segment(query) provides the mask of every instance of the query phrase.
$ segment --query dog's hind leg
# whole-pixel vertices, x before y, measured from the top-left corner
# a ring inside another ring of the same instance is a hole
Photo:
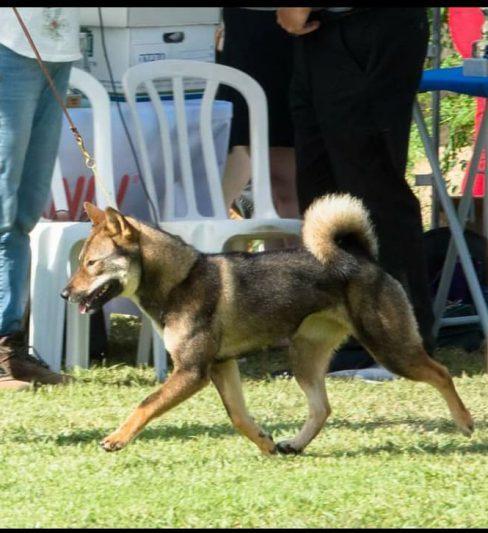
[[[474,424],[470,413],[465,406],[456,390],[452,379],[446,368],[429,357],[425,351],[420,347],[417,357],[418,364],[414,367],[409,369],[406,376],[411,379],[428,383],[438,390],[445,400],[456,424],[464,435],[469,436],[474,432]]]
[[[370,349],[372,356],[389,370],[403,377],[416,381],[428,383],[440,392],[447,404],[453,419],[464,435],[470,436],[474,429],[472,417],[462,401],[456,390],[452,379],[446,368],[428,356],[420,342],[415,348],[407,350],[403,349],[399,346],[389,350],[383,350],[382,348]],[[369,348],[368,344],[363,344]]]
[[[446,368],[432,359],[424,350],[411,307],[403,290],[395,280],[389,278],[375,295],[375,306],[368,305],[367,310],[359,304],[353,318],[353,322],[356,330],[355,335],[358,339],[370,352],[373,357],[391,371],[410,380],[426,382],[438,390],[445,400],[456,424],[465,435],[469,436],[473,431],[474,427],[471,415],[464,405],[455,388],[453,381]]]
[[[452,418],[463,434],[470,436],[474,429],[472,417],[462,401],[455,388],[452,378],[445,367],[432,359],[425,351],[421,343],[414,347],[405,348],[398,345],[389,349],[381,347],[372,347],[358,336],[359,340],[368,348],[372,356],[389,370],[403,377],[413,380],[427,383],[437,389],[448,405]]]
[[[214,363],[211,369],[211,378],[219,393],[229,416],[235,428],[242,434],[248,438],[258,446],[263,453],[268,454],[275,453],[276,447],[274,442],[270,435],[266,434],[254,421],[247,411],[243,394],[239,370],[236,360],[232,359],[226,361]]]
[[[327,396],[324,378],[334,349],[347,336],[347,332],[340,327],[335,330],[330,331],[327,340],[311,339],[301,335],[294,336],[290,352],[290,359],[294,376],[307,398],[309,411],[308,417],[298,434],[292,439],[278,443],[277,448],[280,453],[287,454],[299,454],[312,440],[320,431],[331,412],[331,408]]]
[[[188,398],[205,386],[210,381],[206,370],[197,366],[187,368],[175,369],[159,390],[151,394],[139,405],[119,428],[101,442],[101,446],[107,451],[116,451],[121,449],[133,439],[147,424],[151,420],[156,417],[161,415]]]

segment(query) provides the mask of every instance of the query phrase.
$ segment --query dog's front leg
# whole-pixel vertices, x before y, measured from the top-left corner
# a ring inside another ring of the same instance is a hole
[[[197,365],[190,368],[176,369],[162,386],[155,392],[142,401],[141,403],[120,427],[101,442],[101,446],[107,451],[116,451],[121,449],[127,445],[147,424],[152,419],[163,414],[191,396],[204,387],[209,381],[208,373]]]
[[[230,418],[236,429],[256,444],[265,455],[274,454],[276,450],[276,446],[271,436],[262,430],[254,421],[247,411],[243,394],[239,370],[238,365],[236,360],[233,359],[213,364],[211,371],[211,378],[219,393]]]

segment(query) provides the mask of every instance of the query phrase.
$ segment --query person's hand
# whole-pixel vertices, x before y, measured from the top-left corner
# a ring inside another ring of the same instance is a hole
[[[307,7],[305,8],[300,7],[298,8],[279,8],[277,11],[277,22],[284,30],[296,36],[304,35],[309,33],[318,29],[320,25],[320,21],[315,20],[311,21],[307,21],[309,15],[312,9]]]

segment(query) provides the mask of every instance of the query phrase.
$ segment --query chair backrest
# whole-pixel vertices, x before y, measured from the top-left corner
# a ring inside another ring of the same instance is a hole
[[[248,105],[250,122],[250,146],[254,211],[253,216],[257,218],[278,218],[272,201],[270,181],[268,136],[268,113],[265,93],[259,84],[247,74],[234,68],[211,63],[188,60],[160,60],[136,65],[128,69],[123,76],[123,87],[134,123],[144,177],[150,196],[157,199],[155,182],[136,104],[136,94],[141,83],[149,96],[158,119],[164,165],[164,194],[163,212],[159,212],[159,220],[172,220],[176,219],[175,196],[176,190],[175,151],[172,145],[167,110],[156,89],[155,80],[171,79],[172,84],[177,136],[177,154],[187,210],[185,219],[206,218],[198,211],[191,163],[185,105],[184,78],[205,79],[206,83],[200,109],[200,138],[207,183],[212,204],[213,218],[228,219],[225,207],[212,130],[212,109],[219,83],[229,85],[241,93]]]
[[[80,69],[73,67],[70,74],[69,87],[81,91],[88,99],[92,108],[94,149],[93,156],[96,162],[98,174],[103,184],[95,183],[95,192],[97,204],[102,209],[108,206],[117,207],[115,189],[112,155],[112,140],[110,106],[110,101],[108,93],[100,82],[90,74]],[[51,191],[56,209],[67,209],[67,203],[62,178],[61,166],[57,157],[54,170]]]
[[[55,163],[52,179],[51,190],[52,199],[56,210],[63,210],[68,211],[68,203],[65,190],[63,184],[63,180],[60,162],[57,156]]]

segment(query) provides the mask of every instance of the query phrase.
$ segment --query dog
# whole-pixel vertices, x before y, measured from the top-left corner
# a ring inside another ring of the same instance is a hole
[[[144,400],[118,429],[102,440],[101,445],[106,451],[121,450],[153,419],[184,401],[212,381],[235,428],[257,445],[264,454],[299,454],[317,436],[331,412],[324,381],[332,352],[353,334],[379,363],[400,376],[433,385],[443,397],[457,426],[467,437],[474,431],[473,421],[457,392],[448,371],[426,353],[410,303],[401,284],[380,268],[377,261],[378,245],[368,213],[360,200],[344,194],[321,197],[311,205],[304,216],[302,248],[269,252],[204,254],[177,237],[110,208],[104,211],[89,203],[84,206],[93,226],[79,256],[79,265],[60,296],[78,305],[81,312],[92,314],[115,296],[125,296],[133,300],[152,321],[172,358],[174,369],[159,389]],[[308,400],[309,416],[294,438],[276,443],[248,414],[242,390],[237,358],[248,352],[274,344],[283,337],[290,339],[290,358],[293,374]]]

